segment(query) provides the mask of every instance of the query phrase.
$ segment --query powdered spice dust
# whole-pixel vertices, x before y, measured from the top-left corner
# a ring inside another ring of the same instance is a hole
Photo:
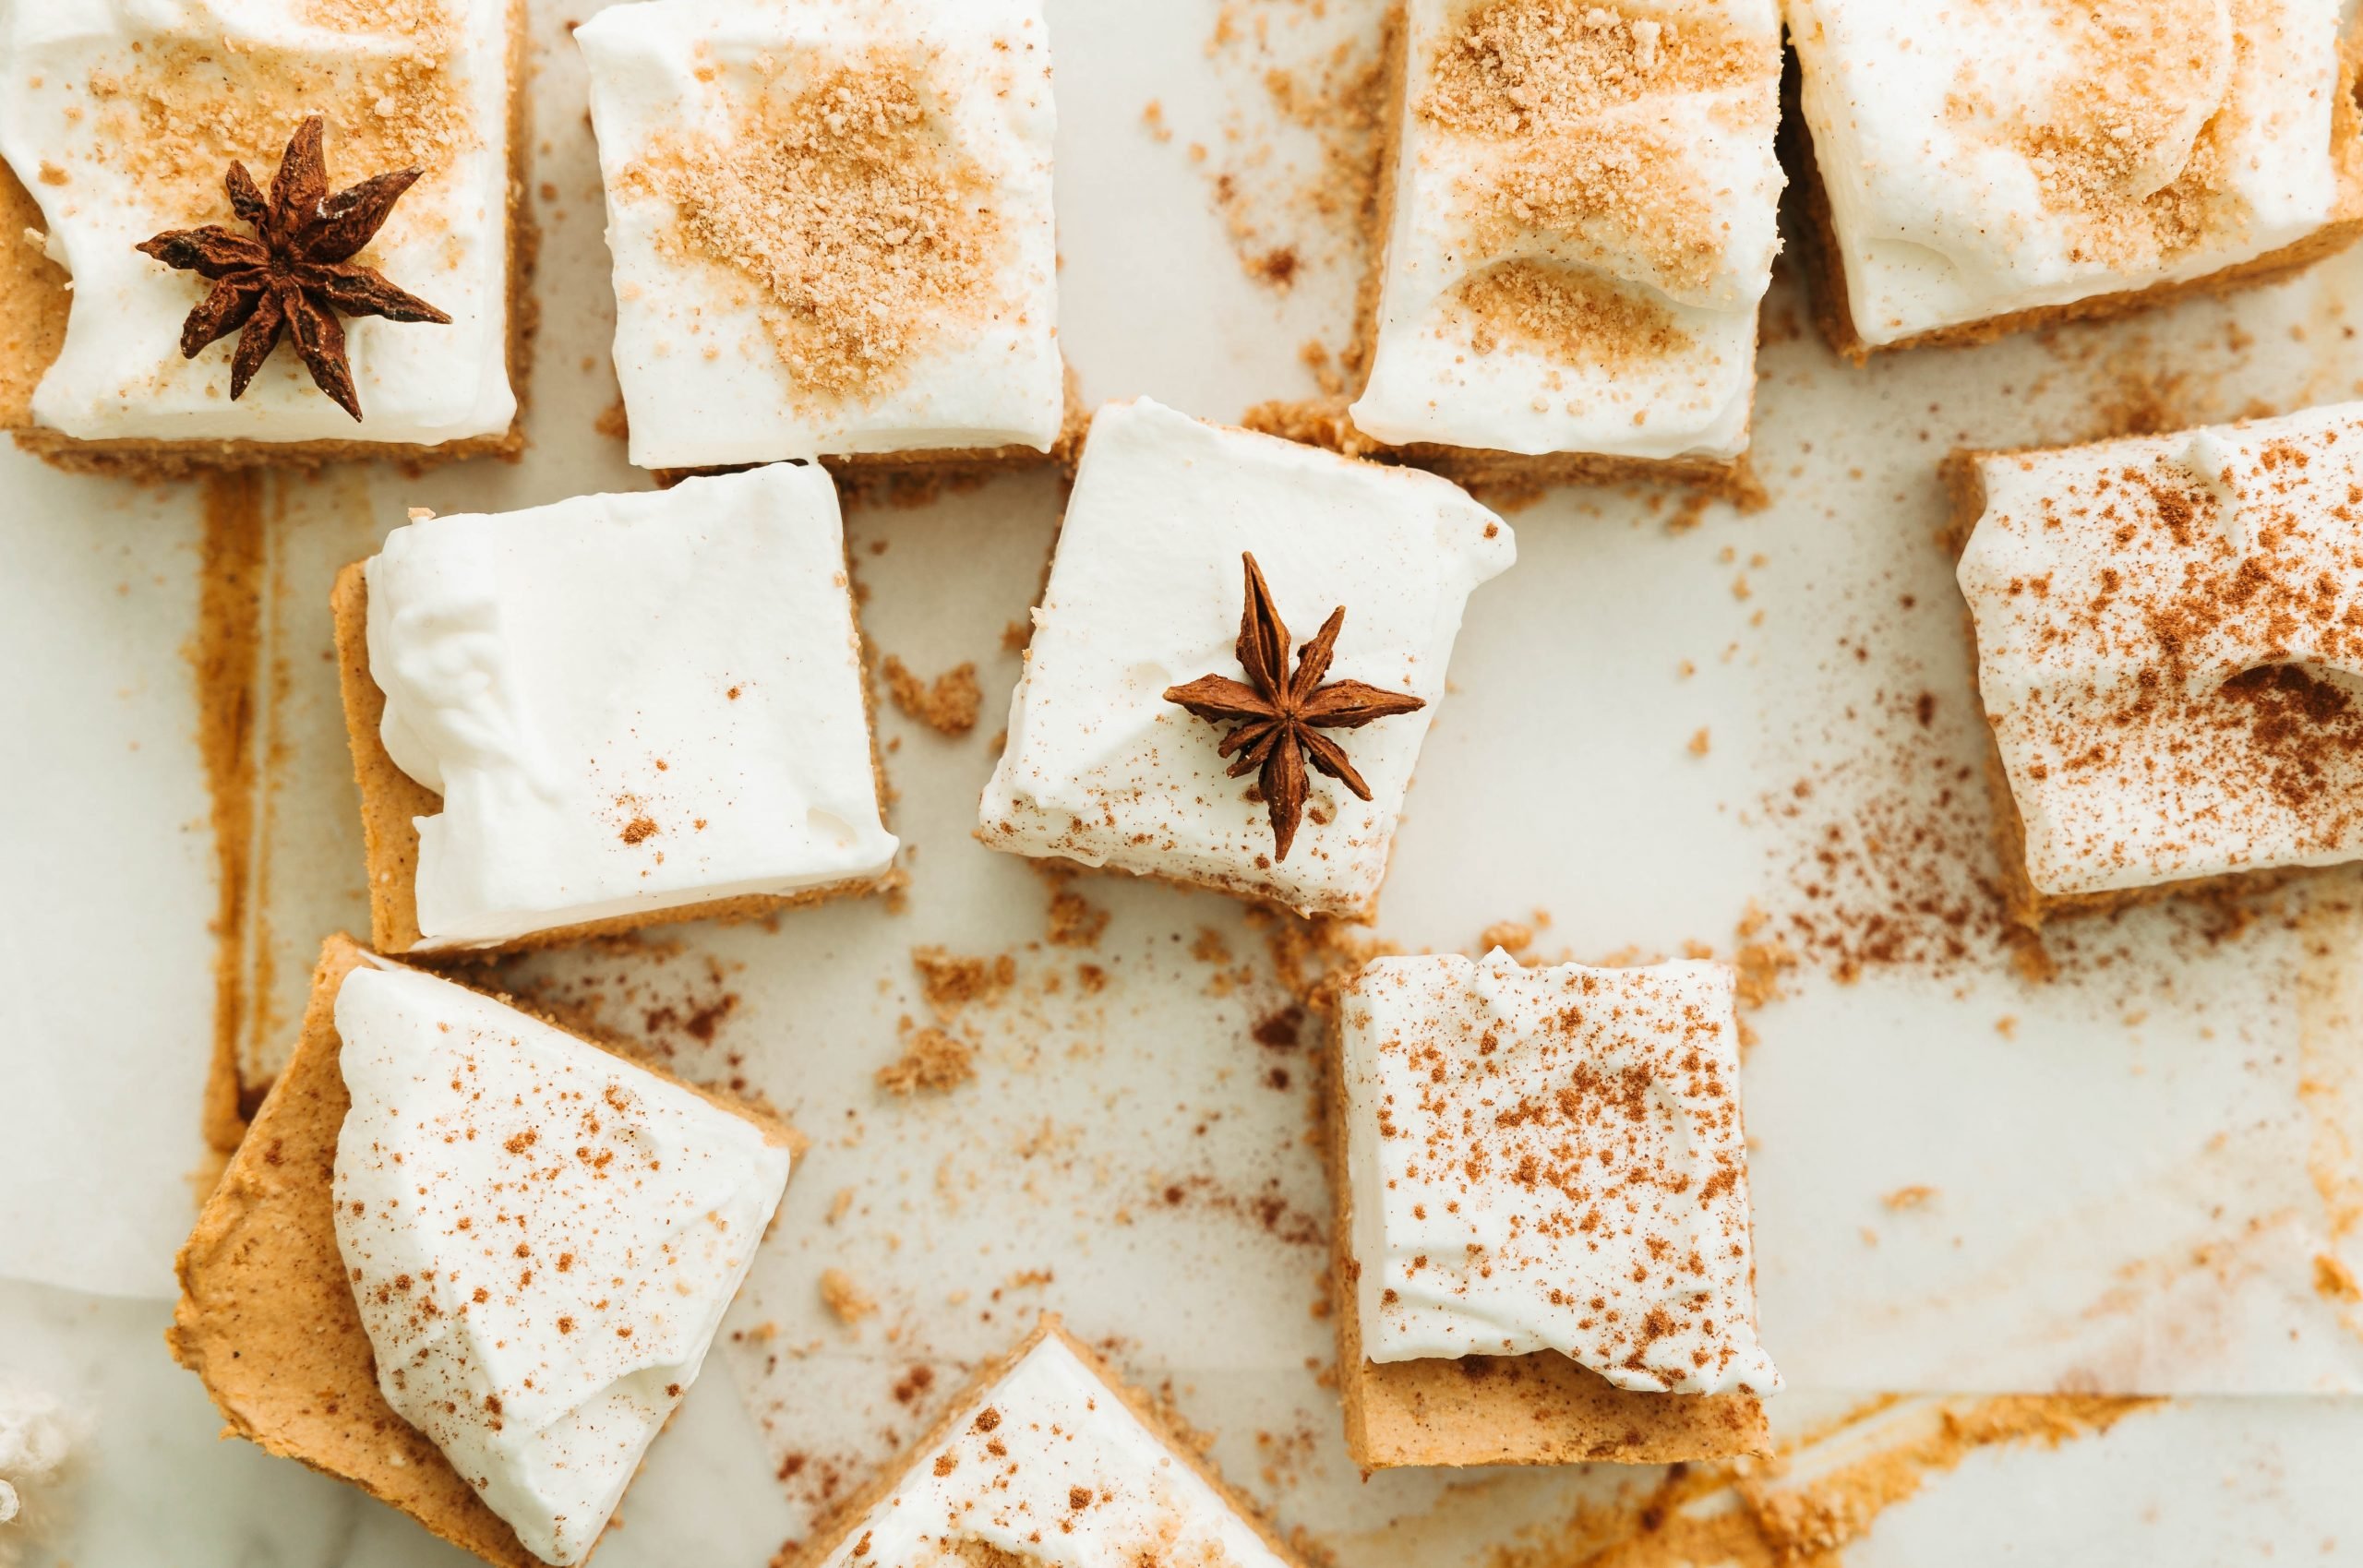
[[[2363,714],[2351,672],[2363,667],[2363,550],[2352,541],[2362,501],[2348,423],[2302,415],[2292,422],[2198,435],[2090,457],[1991,456],[1974,460],[1987,499],[1961,564],[1985,666],[2010,677],[1987,698],[1999,752],[2026,833],[2028,868],[2043,897],[2122,895],[2170,881],[2363,851]]]
[[[1010,247],[986,172],[950,138],[940,109],[938,87],[904,53],[880,48],[834,61],[757,61],[746,108],[726,138],[686,135],[659,145],[627,174],[627,182],[661,197],[676,209],[671,242],[681,252],[725,268],[743,283],[797,389],[810,394],[859,401],[892,389],[943,331],[990,308],[994,277]]]

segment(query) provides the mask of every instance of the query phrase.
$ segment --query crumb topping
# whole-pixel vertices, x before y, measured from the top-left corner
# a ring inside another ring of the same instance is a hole
[[[695,135],[659,143],[627,174],[627,184],[656,193],[675,208],[671,248],[720,266],[752,285],[762,321],[794,383],[806,391],[858,400],[889,390],[948,329],[990,311],[996,274],[1009,245],[987,173],[950,138],[941,109],[942,91],[906,54],[882,47],[835,60],[758,61],[762,85],[725,141]]]
[[[1661,360],[1689,347],[1691,341],[1661,300],[1589,269],[1521,260],[1497,265],[1464,280],[1452,293],[1455,304],[1469,320],[1473,350],[1482,355],[1507,347],[1528,350],[1557,363],[1617,369]]]
[[[153,212],[192,222],[223,211],[219,171],[237,160],[258,171],[276,164],[279,153],[308,115],[326,117],[340,168],[373,170],[419,166],[429,187],[450,173],[457,158],[484,145],[458,66],[463,40],[451,10],[440,0],[306,0],[305,19],[339,31],[364,32],[392,46],[331,59],[258,43],[230,48],[216,37],[156,39],[108,67],[92,70],[85,84],[98,132],[90,157],[119,173]],[[413,205],[396,223],[410,233],[433,232],[432,209]]]
[[[2072,60],[2042,102],[2024,105],[2009,75],[1988,83],[1974,57],[1961,63],[1945,115],[1980,145],[2006,145],[2027,162],[2047,211],[2075,221],[2069,259],[2121,267],[2153,265],[2199,245],[2211,230],[2240,218],[2226,189],[2225,137],[2237,110],[2226,102],[2237,43],[2222,0],[2117,0],[2099,5],[2041,0],[2026,25],[2045,30]]]
[[[1483,0],[1439,51],[1415,112],[1445,133],[1517,145],[1464,185],[1478,245],[1487,249],[1538,229],[1572,233],[1595,224],[1610,226],[1625,243],[1639,245],[1653,269],[1673,287],[1697,287],[1716,273],[1724,243],[1719,188],[1696,165],[1694,142],[1672,117],[1651,122],[1609,113],[1649,95],[1720,94],[1732,101],[1709,111],[1770,126],[1780,69],[1778,42],[1736,30],[1718,17],[1661,18],[1570,0]]]

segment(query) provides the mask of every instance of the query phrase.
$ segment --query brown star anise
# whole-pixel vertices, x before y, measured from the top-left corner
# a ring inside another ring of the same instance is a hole
[[[1212,674],[1166,690],[1163,697],[1209,723],[1236,724],[1219,744],[1218,756],[1238,755],[1227,772],[1233,778],[1260,769],[1259,787],[1268,808],[1277,846],[1274,859],[1285,861],[1300,822],[1307,794],[1306,761],[1367,801],[1372,792],[1338,745],[1317,730],[1357,727],[1380,718],[1422,709],[1424,700],[1353,681],[1324,682],[1345,616],[1344,607],[1336,608],[1314,638],[1298,649],[1295,674],[1288,670],[1289,634],[1254,557],[1244,553],[1245,597],[1236,651],[1248,682]]]
[[[449,323],[449,316],[352,259],[374,236],[397,201],[424,173],[417,166],[373,177],[330,195],[323,151],[323,119],[315,114],[290,138],[267,199],[241,162],[232,162],[224,184],[234,213],[256,232],[252,238],[216,225],[162,233],[136,247],[174,269],[193,270],[214,285],[185,320],[180,346],[186,359],[242,328],[232,363],[231,398],[237,400],[284,334],[290,333],[313,382],[357,421],[362,417],[338,312],[404,322]]]

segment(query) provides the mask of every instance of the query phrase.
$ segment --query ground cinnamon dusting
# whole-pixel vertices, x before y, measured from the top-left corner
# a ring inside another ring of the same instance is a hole
[[[834,61],[798,59],[759,65],[764,76],[726,139],[687,135],[653,150],[627,173],[627,184],[660,197],[675,208],[673,244],[682,253],[721,266],[751,287],[767,331],[798,389],[858,401],[891,389],[947,328],[974,318],[991,305],[993,277],[1009,245],[985,169],[946,138],[928,105],[938,90],[903,52],[879,48]]]
[[[1210,196],[1244,271],[1253,280],[1284,293],[1312,269],[1361,270],[1369,217],[1375,210],[1379,181],[1381,109],[1385,92],[1373,30],[1325,27],[1325,6],[1300,0],[1226,0],[1206,49],[1215,67],[1238,84],[1220,124],[1217,158],[1204,141],[1189,143],[1187,154],[1205,174]],[[1170,142],[1173,132],[1161,109],[1143,119],[1150,137]]]

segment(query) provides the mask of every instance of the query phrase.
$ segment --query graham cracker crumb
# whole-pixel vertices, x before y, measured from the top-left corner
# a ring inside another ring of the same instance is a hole
[[[882,669],[893,703],[905,714],[946,736],[964,734],[975,727],[981,710],[982,695],[974,662],[964,662],[936,677],[930,685],[911,672],[897,656],[888,655]]]
[[[927,1026],[913,1031],[899,1059],[878,1071],[875,1080],[881,1087],[898,1096],[907,1097],[922,1091],[947,1092],[975,1079],[976,1047],[936,1027]]]
[[[876,1300],[861,1288],[847,1273],[840,1269],[830,1268],[822,1271],[818,1281],[824,1306],[842,1325],[852,1326],[879,1311]]]
[[[1906,1186],[1887,1193],[1881,1201],[1889,1210],[1902,1211],[1925,1207],[1937,1196],[1937,1190],[1930,1186],[1915,1184]]]
[[[990,1003],[1016,980],[1015,958],[1006,952],[991,959],[952,954],[941,948],[914,949],[912,960],[919,974],[923,997],[941,1018],[947,1018],[972,1002]]]
[[[994,273],[1008,244],[989,177],[971,157],[949,141],[926,106],[938,90],[905,54],[880,47],[839,60],[789,59],[724,139],[689,135],[654,150],[627,173],[627,182],[668,200],[676,209],[674,242],[681,252],[720,265],[755,286],[765,328],[798,388],[858,401],[890,389],[948,326],[973,318],[991,303]]]
[[[1603,219],[1646,247],[1654,269],[1676,286],[1702,285],[1718,269],[1724,233],[1713,208],[1717,193],[1690,156],[1689,138],[1672,126],[1634,123],[1603,126],[1602,113],[1652,93],[1711,91],[1745,83],[1778,81],[1779,45],[1704,18],[1669,21],[1574,0],[1492,0],[1471,12],[1456,40],[1439,53],[1415,112],[1441,129],[1464,136],[1519,139],[1520,154],[1467,189],[1480,248],[1539,227],[1571,233]],[[1768,92],[1761,113],[1778,112]]]
[[[1709,727],[1701,727],[1690,738],[1686,745],[1687,751],[1693,756],[1703,757],[1709,755],[1710,748],[1710,735]]]
[[[1472,347],[1479,354],[1489,354],[1505,345],[1522,346],[1557,363],[1617,368],[1666,358],[1689,347],[1691,340],[1659,299],[1590,269],[1519,260],[1491,268],[1467,278],[1452,293],[1453,305],[1470,321]]]

